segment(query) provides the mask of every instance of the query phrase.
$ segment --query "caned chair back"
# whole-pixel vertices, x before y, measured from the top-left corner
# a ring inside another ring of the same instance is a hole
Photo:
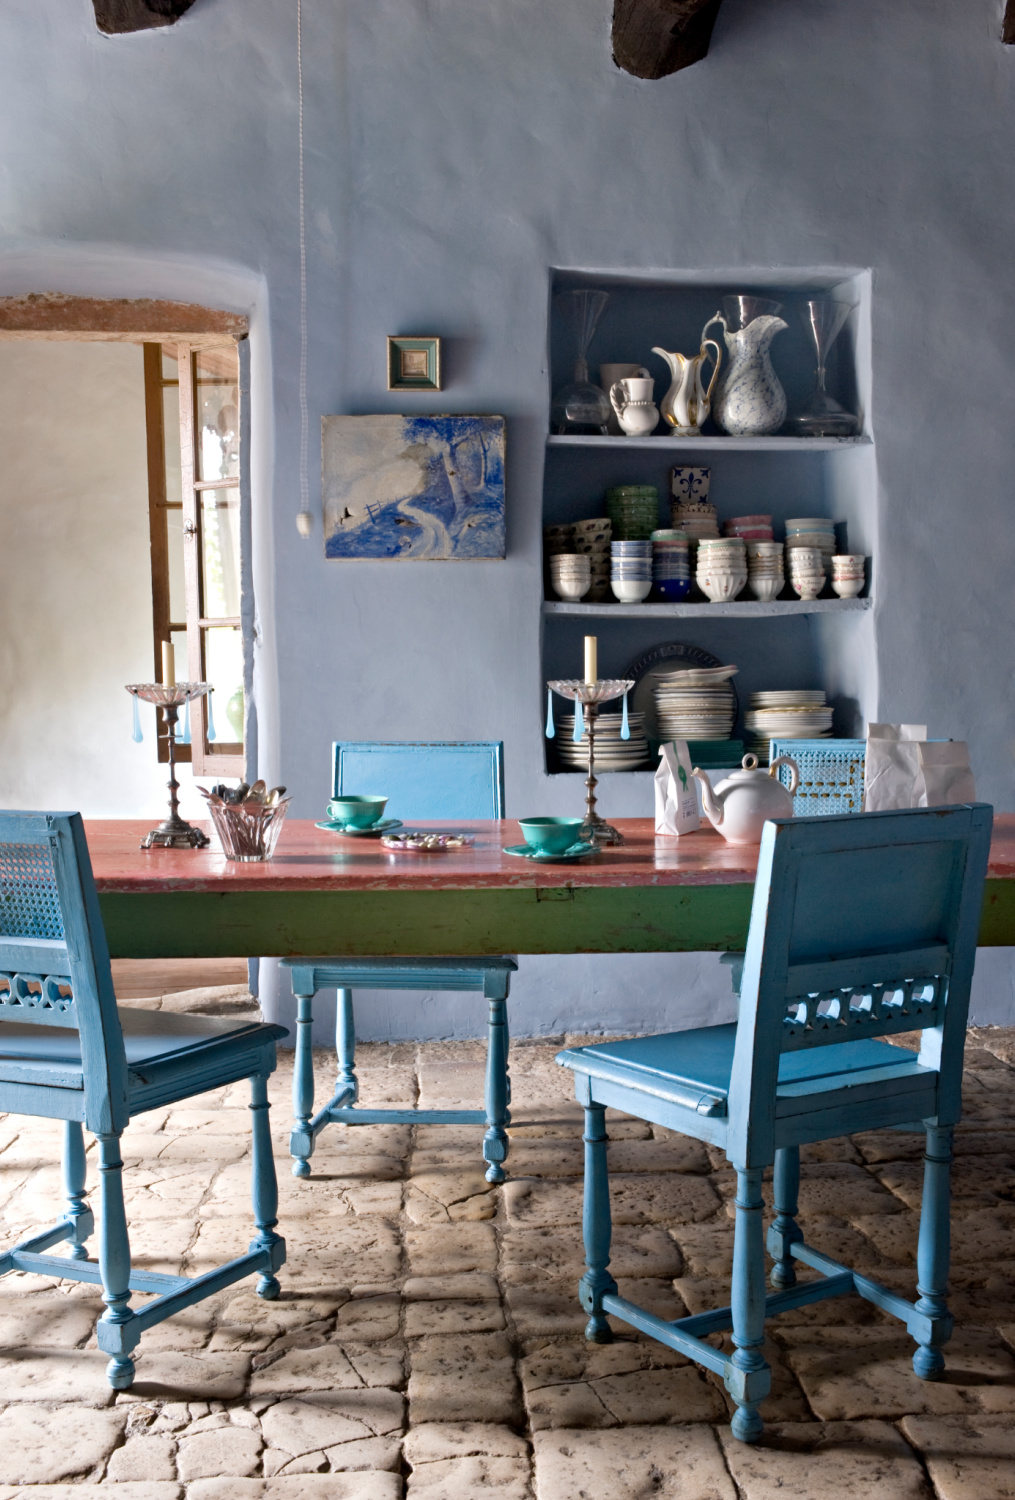
[[[79,813],[1,811],[0,816],[0,1022],[75,1029],[79,1034],[84,1088],[79,1118],[95,1133],[122,1130],[127,1122],[127,1067],[106,942],[82,820]],[[53,1113],[36,1096],[44,1091],[75,1086],[66,1066],[54,1061],[46,1086],[40,1085],[38,1067],[20,1078],[17,1058],[0,1059],[0,1108],[43,1115]]]
[[[376,795],[389,797],[385,815],[406,821],[428,819],[500,819],[503,815],[503,745],[499,742],[336,742],[333,747],[332,795]]]
[[[920,1030],[925,1033],[919,1059],[919,1118],[934,1112],[944,1124],[959,1118],[962,1053],[992,824],[991,807],[973,804],[958,807],[778,821],[765,824],[745,959],[729,1106],[732,1159],[772,1160],[777,1085],[795,1073],[784,1054],[841,1043],[820,1080],[811,1066],[798,1071],[812,1078],[794,1085],[796,1113],[825,1111],[826,1136],[891,1121],[876,1116],[880,1091],[888,1099],[899,1084],[882,1062],[864,1071],[866,1056],[858,1044],[895,1033]],[[901,1051],[898,1065],[912,1073],[912,1055]],[[902,1098],[889,1109],[906,1110]]]

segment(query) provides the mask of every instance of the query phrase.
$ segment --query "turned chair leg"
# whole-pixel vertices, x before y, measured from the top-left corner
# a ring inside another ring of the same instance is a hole
[[[277,1224],[278,1193],[269,1122],[269,1104],[266,1077],[254,1076],[251,1081],[252,1143],[252,1201],[257,1237],[251,1244],[250,1250],[263,1249],[269,1253],[271,1274],[262,1273],[256,1287],[257,1295],[270,1301],[279,1297],[281,1286],[274,1272],[285,1262],[285,1241],[274,1232]]]
[[[309,1158],[313,1151],[314,1141],[310,1126],[314,1100],[313,1054],[312,1049],[312,995],[297,995],[296,1038],[293,1083],[293,1105],[294,1123],[290,1138],[290,1153],[293,1158],[292,1174],[299,1178],[310,1177]]]
[[[136,1316],[129,1306],[130,1250],[123,1194],[122,1173],[123,1167],[119,1135],[110,1133],[97,1136],[100,1159],[101,1203],[99,1229],[99,1264],[106,1310],[96,1328],[99,1348],[112,1355],[106,1371],[110,1385],[119,1390],[129,1388],[134,1379],[135,1367],[131,1354],[139,1339]]]
[[[795,1285],[797,1279],[791,1248],[793,1244],[802,1242],[803,1235],[796,1221],[798,1206],[800,1171],[799,1146],[776,1149],[774,1165],[774,1204],[776,1216],[768,1235],[768,1250],[775,1263],[769,1278],[775,1288],[787,1288]]]
[[[493,1183],[502,1183],[506,1176],[502,1164],[507,1158],[509,1143],[505,1126],[511,1122],[508,1110],[509,1096],[507,1009],[506,999],[492,997],[489,1001],[488,1046],[485,1086],[485,1104],[487,1127],[483,1143],[483,1156],[487,1164],[486,1179]]]
[[[762,1434],[763,1422],[757,1407],[770,1390],[771,1372],[762,1352],[764,1342],[766,1302],[763,1227],[762,1168],[737,1169],[736,1213],[731,1302],[735,1351],[726,1367],[725,1384],[738,1406],[731,1423],[732,1434],[743,1442],[756,1442]]]
[[[74,1225],[69,1258],[80,1261],[87,1260],[88,1254],[84,1244],[94,1229],[93,1213],[86,1200],[86,1158],[82,1127],[78,1121],[64,1121],[63,1161],[63,1185],[66,1202],[65,1217],[71,1220]]]
[[[607,1152],[608,1139],[605,1124],[605,1106],[591,1105],[585,1107],[585,1162],[583,1216],[583,1233],[587,1268],[579,1284],[579,1295],[582,1306],[590,1315],[585,1331],[586,1340],[597,1343],[612,1343],[613,1334],[602,1307],[603,1295],[617,1293],[617,1284],[608,1271],[612,1231],[609,1192]]]
[[[947,1287],[950,1261],[950,1174],[953,1128],[927,1127],[923,1191],[917,1257],[917,1317],[911,1329],[918,1345],[913,1358],[913,1370],[924,1380],[939,1380],[945,1364],[941,1349],[951,1336],[954,1322],[947,1305]]]

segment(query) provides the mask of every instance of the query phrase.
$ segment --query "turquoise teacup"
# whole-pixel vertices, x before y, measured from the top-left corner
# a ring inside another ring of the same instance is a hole
[[[537,817],[519,821],[519,825],[526,841],[533,849],[543,853],[561,854],[578,840],[583,820],[575,818],[549,817]]]
[[[349,795],[331,800],[328,805],[329,817],[351,828],[368,828],[378,821],[383,815],[388,798],[380,796],[360,796]]]

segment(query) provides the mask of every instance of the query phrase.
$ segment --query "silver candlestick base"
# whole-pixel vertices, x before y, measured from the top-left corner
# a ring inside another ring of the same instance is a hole
[[[198,682],[182,682],[171,686],[164,684],[126,684],[126,690],[137,698],[150,703],[161,709],[168,731],[169,780],[170,806],[169,816],[142,839],[141,848],[161,847],[172,848],[203,848],[211,842],[206,834],[180,817],[178,807],[178,783],[175,772],[175,732],[180,707],[191,700],[206,695],[211,689],[211,684]]]
[[[595,789],[598,784],[594,769],[595,745],[595,723],[600,705],[627,693],[634,685],[634,680],[604,679],[591,683],[578,679],[548,681],[548,687],[561,696],[582,703],[588,735],[588,775],[586,779],[586,815],[579,831],[579,838],[596,846],[623,845],[625,841],[620,831],[600,817],[596,811]]]

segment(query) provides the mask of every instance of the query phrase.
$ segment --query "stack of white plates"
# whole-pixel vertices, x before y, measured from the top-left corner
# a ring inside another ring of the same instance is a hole
[[[649,748],[644,725],[644,714],[631,712],[629,716],[630,739],[620,739],[622,717],[620,713],[599,714],[596,720],[595,743],[595,765],[597,770],[630,770],[640,767],[649,758]],[[570,768],[586,770],[588,759],[588,736],[587,727],[579,742],[574,742],[573,735],[575,719],[573,714],[564,714],[559,717],[556,741],[562,761]]]
[[[751,693],[749,708],[745,717],[746,728],[754,740],[749,749],[765,760],[769,758],[769,742],[773,739],[807,739],[832,737],[832,708],[826,704],[824,690],[786,690]]]
[[[734,665],[714,668],[671,670],[661,670],[652,674],[656,680],[654,691],[658,735],[661,740],[719,741],[731,739],[736,713],[736,698],[729,680],[738,670]]]

